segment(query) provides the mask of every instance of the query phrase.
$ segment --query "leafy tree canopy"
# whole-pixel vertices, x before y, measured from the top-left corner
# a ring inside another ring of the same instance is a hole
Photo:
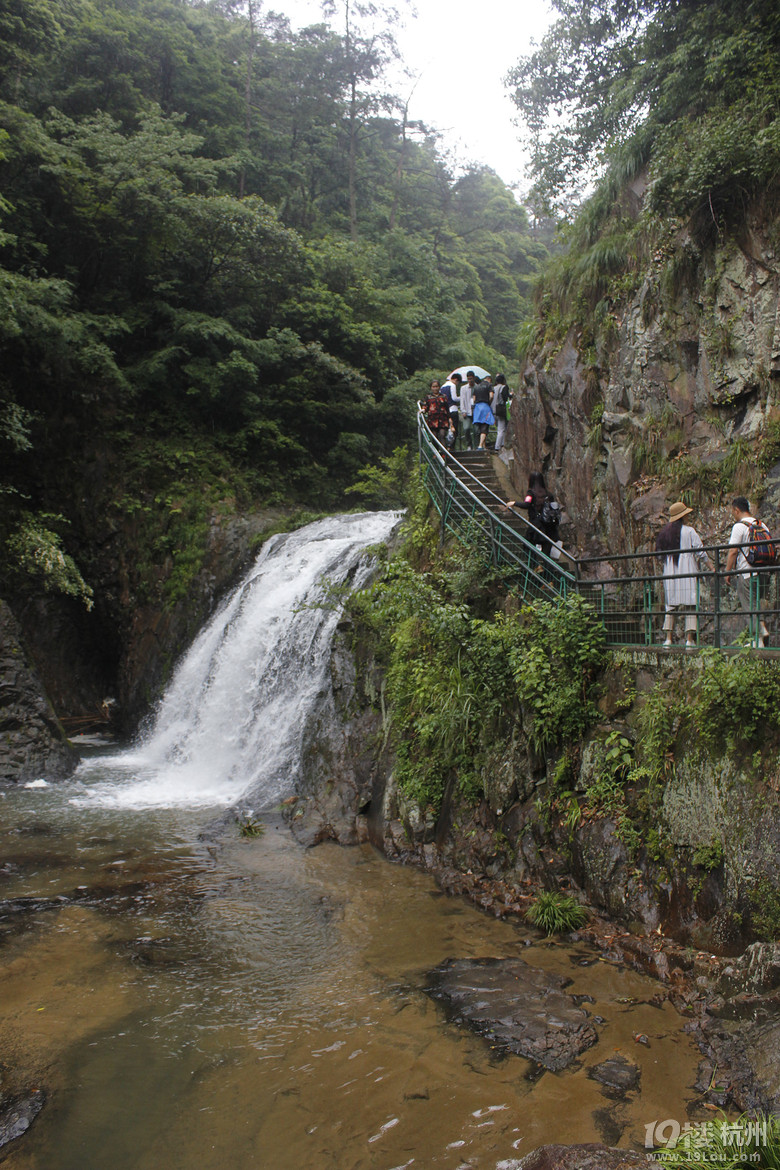
[[[592,176],[623,143],[633,142],[636,163],[645,163],[658,137],[684,122],[692,126],[716,112],[742,105],[741,121],[758,132],[776,124],[780,102],[780,84],[776,64],[780,50],[780,10],[774,0],[751,0],[740,6],[725,0],[552,0],[559,17],[534,52],[520,60],[507,78],[516,104],[530,132],[533,145],[533,168],[540,192],[549,201],[559,200],[582,176]]]
[[[502,367],[509,376],[530,282],[543,252],[530,233],[526,214],[498,177],[483,167],[453,176],[426,127],[414,122],[381,80],[393,53],[392,21],[367,2],[333,7],[333,22],[298,31],[253,0],[7,0],[0,16],[0,543],[18,565],[52,564],[89,541],[89,525],[109,515],[170,557],[172,516],[203,515],[180,499],[187,495],[338,505],[362,468],[404,465],[397,451],[413,434],[414,403],[430,374],[470,360]],[[115,471],[114,483],[83,484],[90,462],[108,457]]]

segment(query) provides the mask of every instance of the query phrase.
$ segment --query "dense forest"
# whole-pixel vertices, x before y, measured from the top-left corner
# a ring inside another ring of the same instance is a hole
[[[338,507],[359,502],[342,494],[366,466],[384,465],[412,435],[415,401],[430,374],[440,374],[465,359],[511,370],[520,323],[528,310],[529,283],[546,251],[510,189],[489,169],[472,167],[452,174],[432,132],[410,119],[388,81],[394,58],[393,26],[363,30],[358,9],[335,10],[333,22],[297,31],[252,0],[66,0],[12,0],[0,8],[0,343],[1,591],[9,595],[41,584],[90,600],[90,560],[100,530],[120,528],[138,546],[140,566],[178,551],[180,570],[210,511],[268,504]]]

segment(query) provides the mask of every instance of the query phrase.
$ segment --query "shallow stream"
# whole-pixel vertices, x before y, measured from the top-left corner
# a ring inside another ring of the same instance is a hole
[[[104,783],[100,768],[87,779],[36,790],[5,791],[0,849],[3,899],[34,899],[2,917],[0,1047],[10,1076],[46,1088],[48,1103],[28,1134],[4,1149],[8,1170],[207,1170],[214,1168],[281,1170],[507,1167],[542,1142],[599,1140],[642,1145],[646,1123],[670,1117],[684,1121],[698,1056],[677,1013],[660,999],[657,983],[605,962],[585,947],[547,941],[517,924],[499,921],[439,892],[429,875],[390,864],[369,848],[301,848],[273,815],[262,837],[243,839],[234,825],[225,826],[218,841],[198,839],[210,811],[117,809],[89,803],[90,786]],[[451,1024],[424,991],[427,971],[447,957],[510,956],[572,977],[571,993],[591,995],[600,1038],[574,1071],[541,1075],[522,1057],[499,1057],[484,1040]],[[641,1088],[624,1101],[608,1100],[587,1069],[618,1053],[641,1067]]]

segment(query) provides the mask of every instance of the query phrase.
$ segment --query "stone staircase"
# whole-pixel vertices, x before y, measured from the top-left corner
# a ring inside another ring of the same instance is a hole
[[[524,537],[529,536],[529,525],[523,513],[514,513],[501,505],[513,496],[508,496],[506,486],[501,482],[495,466],[496,457],[486,450],[456,452],[451,458],[458,462],[448,461],[450,468],[455,475],[484,505],[507,525]]]

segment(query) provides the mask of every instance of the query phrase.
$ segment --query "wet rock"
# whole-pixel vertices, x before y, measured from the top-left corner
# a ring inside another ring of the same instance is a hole
[[[649,1156],[627,1150],[617,1149],[596,1143],[588,1143],[574,1146],[556,1145],[548,1145],[540,1148],[528,1155],[516,1164],[515,1170],[647,1170],[647,1167],[657,1165]]]
[[[562,977],[543,971],[517,959],[484,958],[472,960],[448,960],[433,970],[427,991],[434,998],[443,1002],[452,1022],[469,1027],[488,1040],[493,1048],[522,1056],[552,1071],[558,1071],[571,1065],[581,1053],[597,1042],[597,1033],[586,1012],[575,1005],[574,998],[564,992],[567,982]]]
[[[624,1110],[614,1106],[605,1107],[592,1111],[592,1118],[600,1137],[610,1147],[615,1145],[622,1137],[626,1124],[626,1119],[620,1115]]]
[[[64,896],[52,897],[22,897],[0,901],[0,943],[34,926],[38,914],[53,910],[60,910],[69,900]]]
[[[759,997],[751,1003],[747,1020],[742,1013],[730,1012],[735,1018],[709,1016],[693,1029],[700,1046],[708,1058],[700,1068],[697,1087],[718,1104],[729,1105],[740,1111],[780,1112],[780,1014],[776,997],[768,997],[762,1001]]]
[[[780,986],[780,943],[754,943],[745,950],[743,954],[731,961],[721,972],[715,989],[722,994],[769,991]]]
[[[638,1066],[631,1064],[624,1056],[617,1056],[609,1059],[595,1066],[588,1071],[588,1076],[600,1084],[603,1095],[616,1100],[624,1098],[626,1094],[638,1088],[641,1076],[641,1071]]]
[[[68,742],[53,710],[36,671],[23,646],[20,627],[7,604],[0,599],[0,782],[27,783],[45,775],[48,779],[59,779],[70,775],[78,762],[78,755]]]
[[[164,967],[169,968],[182,966],[186,963],[187,957],[180,943],[173,939],[167,938],[153,938],[145,937],[129,941],[128,945],[131,961],[147,967]]]
[[[372,791],[377,778],[376,746],[382,727],[383,679],[370,654],[354,647],[351,626],[342,622],[332,640],[329,679],[307,719],[303,730],[301,760],[296,780],[298,803],[285,811],[294,835],[305,846],[314,846],[327,839],[350,845],[372,835],[374,822],[380,818],[385,785],[383,779],[377,794]]]
[[[0,1148],[21,1136],[25,1133],[41,1111],[45,1103],[45,1093],[40,1089],[36,1088],[19,1095],[8,1097],[0,1096]]]

